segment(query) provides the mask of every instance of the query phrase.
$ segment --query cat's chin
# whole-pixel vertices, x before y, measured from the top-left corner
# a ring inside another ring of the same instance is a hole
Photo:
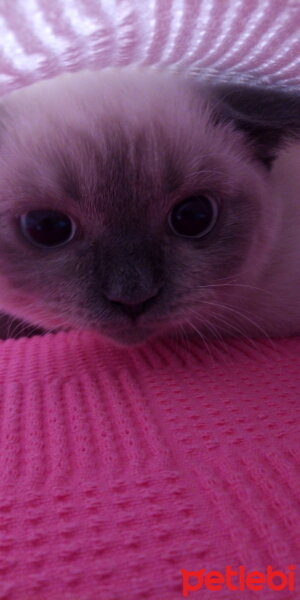
[[[133,328],[128,329],[112,330],[107,330],[101,329],[99,333],[111,341],[116,345],[124,347],[141,345],[151,338],[158,334],[153,329],[143,328]]]

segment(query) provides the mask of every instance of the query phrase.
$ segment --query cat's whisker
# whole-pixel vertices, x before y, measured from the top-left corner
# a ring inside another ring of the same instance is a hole
[[[257,352],[262,352],[258,342],[256,338],[253,338],[246,334],[242,329],[238,328],[231,322],[225,321],[221,316],[216,318],[220,321],[221,326],[225,325],[226,329],[225,330],[226,335],[232,336],[239,339],[240,341],[244,341],[250,346]],[[273,340],[268,335],[268,337],[263,340],[270,344],[273,351],[275,349]]]
[[[229,311],[235,315],[239,317],[241,317],[247,321],[256,328],[262,333],[264,337],[269,337],[266,331],[261,328],[258,324],[247,316],[243,311],[239,310],[235,307],[232,307],[227,304],[223,303],[218,303],[213,301],[201,299],[201,304],[205,304],[209,306],[218,308],[222,310]]]
[[[215,359],[215,357],[213,356],[211,348],[207,342],[205,338],[205,336],[189,319],[186,319],[186,323],[197,333],[205,346],[206,349],[210,358]]]
[[[246,340],[256,351],[258,348],[258,346],[254,339],[250,337],[240,328],[231,322],[226,320],[223,315],[213,315],[212,317],[216,323],[222,326],[225,334],[228,335],[228,334],[239,338],[237,339]],[[224,324],[226,329],[223,328]]]
[[[214,307],[220,308],[223,311],[229,311],[238,317],[242,317],[242,320],[246,321],[252,325],[256,330],[262,334],[264,339],[268,340],[274,348],[274,343],[267,332],[258,323],[254,321],[242,311],[235,308],[231,307],[226,304],[222,304],[214,302],[209,301],[201,300],[201,303]],[[223,319],[223,315],[221,315]],[[245,333],[244,336],[245,338]]]
[[[8,323],[8,327],[6,335],[8,338],[11,337],[12,337],[11,334],[11,330],[12,326],[13,318],[10,318],[9,322]]]
[[[24,323],[22,321],[20,322],[17,321],[12,317],[8,328],[7,337],[12,337],[14,338],[21,337],[23,331],[25,331],[26,327]]]
[[[222,283],[210,284],[197,286],[193,289],[196,291],[203,290],[208,290],[212,288],[221,288],[219,287],[225,288],[223,287],[230,288],[235,287],[251,289],[256,291],[263,292],[270,295],[270,296],[274,296],[274,294],[268,290],[254,286],[250,284],[245,284],[239,283],[229,282],[227,283]]]
[[[22,321],[18,321],[13,315],[10,319],[7,331],[7,336],[8,338],[12,337],[13,338],[18,337],[20,333],[21,334],[25,327],[25,325]]]
[[[56,327],[52,327],[54,328],[44,328],[45,334],[51,334],[55,333],[54,334],[58,332],[58,328]]]
[[[178,342],[180,346],[180,338],[181,338],[183,342],[185,345],[187,351],[189,351],[189,339],[185,330],[183,324],[178,324],[178,325],[175,330],[177,336],[178,333]]]
[[[209,318],[205,317],[204,321],[197,312],[191,310],[188,312],[192,312],[195,316],[195,317],[201,324],[203,326],[213,333],[213,338],[217,339],[222,345],[226,353],[227,350],[225,342],[221,332],[215,327],[211,319],[207,319]]]

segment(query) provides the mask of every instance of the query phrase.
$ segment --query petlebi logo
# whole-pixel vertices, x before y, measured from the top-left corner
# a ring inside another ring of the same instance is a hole
[[[285,572],[274,568],[270,565],[263,571],[257,570],[247,571],[244,565],[235,568],[228,565],[223,571],[215,570],[207,570],[203,568],[197,571],[190,571],[183,569],[181,570],[182,578],[182,596],[187,597],[192,593],[202,589],[217,591],[225,589],[235,592],[250,590],[254,592],[269,589],[275,592],[284,590],[295,591],[295,565],[288,566]]]

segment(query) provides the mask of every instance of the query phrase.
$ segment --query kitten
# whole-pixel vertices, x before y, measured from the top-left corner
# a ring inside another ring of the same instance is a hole
[[[1,101],[0,164],[0,311],[45,331],[72,328],[92,329],[122,345],[136,344],[163,333],[208,336],[287,336],[300,333],[300,153],[295,141],[300,129],[300,97],[283,92],[226,85],[212,86],[179,74],[132,67],[64,75],[9,94]],[[2,337],[21,334],[23,329],[10,328]],[[291,149],[284,152],[280,149],[289,143]]]

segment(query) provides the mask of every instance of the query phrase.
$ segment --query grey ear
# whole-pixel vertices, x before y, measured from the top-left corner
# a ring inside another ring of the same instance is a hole
[[[213,114],[215,122],[233,122],[238,130],[243,131],[253,147],[254,153],[257,158],[270,168],[280,148],[297,138],[300,140],[300,93],[295,91],[287,91],[280,89],[268,88],[225,83],[216,85],[211,90],[211,95],[214,100],[214,109]]]

